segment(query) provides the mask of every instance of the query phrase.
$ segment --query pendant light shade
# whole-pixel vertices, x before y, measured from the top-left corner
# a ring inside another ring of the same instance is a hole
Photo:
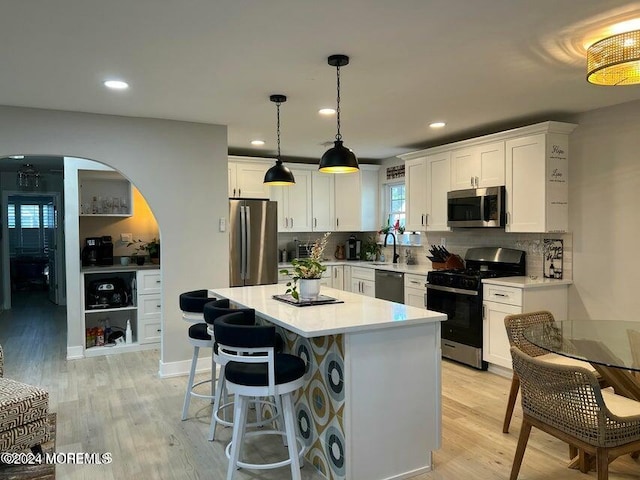
[[[340,67],[345,66],[349,64],[349,57],[345,55],[331,55],[328,59],[328,65],[336,67],[337,77],[337,106],[336,110],[337,122],[337,133],[335,139],[334,146],[325,152],[320,160],[319,171],[326,173],[348,173],[357,172],[359,169],[357,158],[353,151],[343,145],[342,136],[340,132]]]
[[[640,29],[615,35],[599,41],[590,46],[587,51],[587,81],[593,84],[609,86],[640,84]]]
[[[277,148],[278,150],[276,164],[266,172],[263,183],[272,186],[290,186],[295,184],[295,179],[290,169],[284,165],[281,159],[280,142],[280,105],[285,102],[286,102],[287,98],[285,95],[275,94],[270,96],[270,101],[276,103],[277,109]]]

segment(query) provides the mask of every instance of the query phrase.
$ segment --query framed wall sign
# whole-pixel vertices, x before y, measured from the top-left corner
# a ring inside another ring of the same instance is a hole
[[[544,258],[543,267],[544,277],[547,278],[563,279],[563,240],[559,239],[544,239],[544,243],[543,258]]]

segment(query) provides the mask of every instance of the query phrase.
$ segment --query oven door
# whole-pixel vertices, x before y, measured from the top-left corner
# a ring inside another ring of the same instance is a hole
[[[427,309],[447,314],[447,320],[441,324],[441,337],[447,340],[482,349],[483,335],[482,304],[482,297],[481,292],[427,284]]]

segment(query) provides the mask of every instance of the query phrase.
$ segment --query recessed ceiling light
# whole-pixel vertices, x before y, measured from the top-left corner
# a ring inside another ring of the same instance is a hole
[[[330,115],[334,115],[336,112],[336,110],[332,108],[323,108],[318,111],[319,114],[328,116]]]
[[[437,122],[433,122],[430,124],[429,125],[430,128],[443,128],[446,124],[445,122],[439,121]]]
[[[24,155],[13,155],[8,158],[15,159],[24,159]]]
[[[252,140],[251,143],[252,145],[257,146],[261,146],[265,144],[265,141],[261,140]]]
[[[127,89],[129,87],[128,83],[125,82],[120,80],[106,80],[108,81],[104,81],[104,85],[108,88],[112,89],[121,90]]]

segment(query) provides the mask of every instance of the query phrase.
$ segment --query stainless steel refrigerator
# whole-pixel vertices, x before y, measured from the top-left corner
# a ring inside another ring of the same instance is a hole
[[[230,286],[245,286],[271,284],[276,284],[278,279],[277,222],[277,202],[265,200],[246,200],[230,200],[230,215],[229,220],[230,242]]]

